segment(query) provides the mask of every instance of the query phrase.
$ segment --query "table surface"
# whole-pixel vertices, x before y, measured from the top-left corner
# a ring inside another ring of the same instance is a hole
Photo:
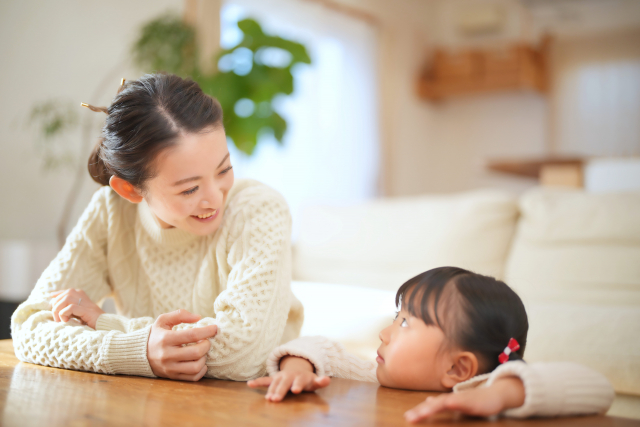
[[[434,393],[398,390],[381,387],[376,384],[335,378],[329,387],[314,393],[288,396],[283,403],[266,402],[264,398],[264,390],[252,390],[243,382],[203,379],[195,383],[127,376],[113,376],[51,368],[19,362],[14,353],[11,340],[1,340],[0,345],[0,418],[2,426],[26,426],[37,425],[60,426],[105,425],[153,425],[205,425],[282,426],[286,425],[377,426],[405,425],[403,413]],[[578,417],[574,418],[517,420],[506,419],[490,422],[449,413],[429,421],[428,424],[453,424],[465,426],[484,424],[506,426],[536,426],[541,424],[563,426],[607,426],[614,427],[640,426],[640,421],[601,416]]]

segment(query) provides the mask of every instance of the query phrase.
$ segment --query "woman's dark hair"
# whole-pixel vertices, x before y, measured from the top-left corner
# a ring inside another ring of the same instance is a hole
[[[160,152],[174,145],[180,133],[197,133],[211,127],[222,126],[222,110],[217,100],[205,94],[196,82],[171,74],[158,73],[145,75],[136,81],[127,82],[125,87],[117,94],[108,110],[108,116],[102,131],[102,138],[91,154],[88,163],[89,172],[92,178],[101,185],[109,185],[109,179],[113,174],[137,187],[143,189],[146,181],[154,176],[153,162]]]
[[[528,319],[523,303],[516,293],[502,281],[455,267],[440,267],[425,272],[409,280],[400,287],[396,296],[396,306],[404,308],[412,315],[420,318],[428,325],[435,325],[442,329],[449,342],[463,350],[472,352],[479,360],[479,374],[493,371],[499,364],[499,356],[508,345],[510,338],[516,339],[520,346],[519,350],[509,355],[509,360],[521,360],[524,354],[528,329]]]

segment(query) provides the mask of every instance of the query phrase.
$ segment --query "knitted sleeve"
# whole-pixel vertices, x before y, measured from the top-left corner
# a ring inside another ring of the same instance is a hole
[[[500,378],[511,376],[521,378],[525,389],[525,401],[522,406],[504,411],[503,415],[508,417],[523,418],[535,416],[540,417],[547,417],[581,415],[604,413],[609,409],[615,396],[614,390],[608,380],[601,374],[584,366],[570,362],[538,363],[529,364],[519,361],[512,361],[501,365],[491,373],[479,376],[454,386],[454,393],[474,387],[488,387]]]
[[[55,367],[114,374],[127,374],[153,376],[145,354],[150,326],[126,333],[120,330],[95,330],[74,320],[66,323],[54,321],[48,292],[72,288],[82,288],[92,301],[99,301],[111,293],[107,278],[107,233],[109,210],[108,204],[110,188],[104,187],[96,192],[77,224],[69,235],[63,248],[42,274],[28,299],[17,308],[11,319],[12,336],[16,355],[21,361]]]
[[[173,329],[184,329],[213,324],[218,325],[218,333],[212,340],[207,362],[208,370],[207,377],[244,381],[264,375],[266,371],[265,362],[269,354],[278,344],[284,331],[291,302],[291,249],[290,245],[291,221],[288,207],[284,199],[278,193],[263,185],[242,189],[230,203],[226,212],[228,224],[223,227],[215,255],[218,265],[218,273],[224,290],[216,298],[214,304],[215,318],[205,318],[196,323],[179,325]]]
[[[312,337],[302,337],[277,347],[270,355],[267,361],[267,370],[270,376],[279,371],[279,364],[281,359],[286,356],[296,356],[308,360],[314,367],[317,375],[371,382],[377,382],[376,373],[377,363],[370,361],[365,361],[347,352],[341,344],[319,336]]]

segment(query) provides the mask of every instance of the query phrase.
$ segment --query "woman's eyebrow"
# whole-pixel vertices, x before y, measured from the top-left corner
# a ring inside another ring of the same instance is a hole
[[[197,180],[201,178],[200,176],[194,176],[177,181],[173,184],[171,185],[176,186],[192,181]],[[224,163],[230,155],[228,152],[219,164],[216,169],[220,168]]]
[[[217,167],[216,169],[220,168],[226,160],[228,157],[229,159],[230,153],[227,153],[226,156],[225,156]]]
[[[201,178],[200,176],[195,176],[193,177],[186,178],[178,181],[171,185],[176,186],[192,181],[197,180]]]

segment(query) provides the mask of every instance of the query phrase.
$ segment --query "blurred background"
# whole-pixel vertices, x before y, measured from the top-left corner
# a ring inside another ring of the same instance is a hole
[[[540,340],[556,322],[567,323],[576,342],[563,353],[548,345],[548,353],[589,364],[609,375],[620,394],[630,396],[620,413],[640,415],[640,341],[637,337],[640,314],[640,0],[147,0],[110,2],[5,0],[0,8],[0,337],[9,338],[9,315],[24,300],[97,188],[86,172],[86,160],[100,132],[103,117],[79,107],[80,102],[109,106],[121,78],[133,79],[160,69],[192,77],[221,101],[236,178],[255,178],[277,188],[289,202],[294,221],[294,279],[394,291],[404,280],[433,266],[454,264],[503,278],[520,292],[533,313],[564,313],[538,329]],[[609,353],[597,353],[597,348],[623,348],[615,358],[602,365]],[[584,338],[595,329],[612,342]],[[547,353],[532,346],[533,358],[545,359]],[[580,359],[579,344],[592,353]]]

